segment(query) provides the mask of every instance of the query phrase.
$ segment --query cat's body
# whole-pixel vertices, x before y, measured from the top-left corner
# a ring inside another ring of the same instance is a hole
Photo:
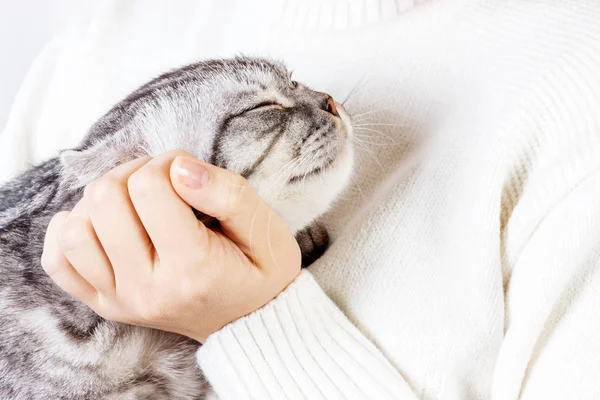
[[[194,361],[194,354],[198,344],[177,335],[148,329],[111,323],[100,318],[87,307],[60,290],[41,269],[40,261],[45,229],[52,215],[59,211],[72,208],[82,194],[61,188],[57,159],[35,168],[19,180],[14,187],[3,188],[0,197],[2,208],[17,204],[17,209],[1,210],[0,216],[17,213],[21,216],[0,227],[0,388],[0,399],[200,399],[205,390],[205,385]],[[18,194],[27,196],[16,202]]]
[[[307,225],[326,209],[345,184],[352,166],[352,152],[346,136],[351,134],[349,119],[342,110],[340,116],[331,98],[291,82],[284,67],[264,60],[241,58],[194,64],[161,76],[139,89],[114,108],[93,127],[78,150],[69,151],[32,169],[0,189],[0,399],[73,399],[203,399],[209,389],[195,363],[196,342],[178,335],[106,321],[59,289],[42,270],[40,263],[45,230],[51,217],[58,211],[71,209],[81,197],[84,186],[117,165],[142,155],[156,155],[175,148],[181,148],[201,158],[244,175],[257,191],[279,212],[297,234],[306,259],[318,255],[326,241],[326,233],[321,230],[307,231]]]

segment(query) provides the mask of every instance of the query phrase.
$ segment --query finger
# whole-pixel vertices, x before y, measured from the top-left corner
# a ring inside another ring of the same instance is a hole
[[[128,183],[129,192],[134,206],[161,260],[171,260],[180,259],[182,249],[189,251],[197,250],[198,256],[202,256],[203,251],[201,245],[206,242],[207,230],[197,219],[190,206],[182,200],[173,189],[169,175],[170,167],[175,157],[189,154],[179,150],[175,150],[162,155],[151,160],[131,176]],[[191,258],[194,254],[188,254]]]
[[[127,181],[132,174],[148,162],[150,158],[140,158],[116,167],[101,178],[88,185],[85,190],[84,198],[91,222],[101,245],[110,261],[115,277],[115,288],[117,289],[126,282],[134,282],[152,271],[153,249],[149,238],[132,204],[128,194]]]
[[[42,268],[60,288],[72,296],[89,305],[93,304],[96,301],[97,295],[96,289],[85,280],[72,266],[64,256],[60,250],[59,241],[59,232],[69,216],[69,212],[62,212],[55,215],[52,219],[47,229],[45,237],[43,253],[41,259]]]
[[[78,202],[67,218],[59,234],[59,243],[60,249],[66,258],[77,272],[98,291],[110,295],[114,295],[115,283],[113,268],[103,248],[98,239],[91,222],[86,206],[85,201]]]
[[[281,217],[266,204],[244,178],[234,173],[197,160],[190,157],[178,157],[173,163],[170,171],[173,187],[182,199],[198,210],[219,220],[224,233],[240,247],[254,262],[262,267],[268,267],[279,266],[278,259],[289,259],[289,254],[295,254],[299,257],[299,248],[290,230]]]

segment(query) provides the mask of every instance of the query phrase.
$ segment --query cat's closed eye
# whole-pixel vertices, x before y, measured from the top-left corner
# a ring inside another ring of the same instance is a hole
[[[108,322],[52,284],[40,265],[45,229],[51,216],[61,210],[72,209],[83,194],[83,187],[119,166],[141,156],[153,157],[174,149],[182,149],[202,160],[241,175],[272,210],[279,214],[292,232],[297,232],[303,267],[318,258],[327,247],[327,231],[312,223],[325,212],[349,182],[353,167],[352,127],[349,114],[326,93],[314,91],[301,82],[294,81],[285,66],[264,59],[236,58],[224,60],[208,60],[167,72],[137,89],[110,110],[94,124],[79,147],[70,149],[34,168],[0,190],[0,398],[42,400],[53,398],[75,399],[144,398],[193,400],[207,397],[209,387],[195,361],[198,344],[190,339],[166,332],[158,334],[146,328]],[[210,229],[218,230],[219,221],[194,210],[195,217]],[[80,367],[85,354],[85,368]]]
[[[265,101],[257,104],[251,107],[244,111],[244,113],[259,110],[261,109],[272,108],[284,109],[285,107],[282,105],[276,102],[272,101]]]

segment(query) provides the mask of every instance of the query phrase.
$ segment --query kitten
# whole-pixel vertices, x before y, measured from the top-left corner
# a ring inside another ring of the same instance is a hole
[[[59,156],[33,168],[0,189],[0,399],[30,400],[73,399],[204,399],[210,388],[195,364],[196,342],[179,335],[106,321],[56,287],[41,269],[40,260],[46,226],[55,212],[71,209],[81,197],[84,186],[120,164],[144,155],[154,156],[175,148],[183,149],[200,158],[243,175],[264,199],[280,214],[296,234],[303,251],[303,263],[307,264],[322,253],[327,243],[327,232],[312,222],[326,210],[348,181],[353,162],[353,151],[349,137],[352,133],[349,115],[326,94],[313,91],[293,81],[284,66],[264,59],[236,58],[201,62],[166,73],[141,87],[112,109],[93,126],[77,149],[64,151]]]

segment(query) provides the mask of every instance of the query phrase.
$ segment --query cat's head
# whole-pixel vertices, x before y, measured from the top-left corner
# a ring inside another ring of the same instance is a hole
[[[353,163],[353,151],[350,138],[352,131],[350,119],[342,107],[327,94],[315,91],[293,80],[284,65],[263,59],[247,58],[201,62],[167,73],[141,87],[112,109],[92,128],[79,149],[63,152],[61,158],[66,174],[77,179],[78,185],[85,185],[119,164],[144,155],[154,156],[173,149],[183,149],[206,161],[243,175],[265,200],[283,216],[293,230],[300,229],[325,210],[348,182]]]

